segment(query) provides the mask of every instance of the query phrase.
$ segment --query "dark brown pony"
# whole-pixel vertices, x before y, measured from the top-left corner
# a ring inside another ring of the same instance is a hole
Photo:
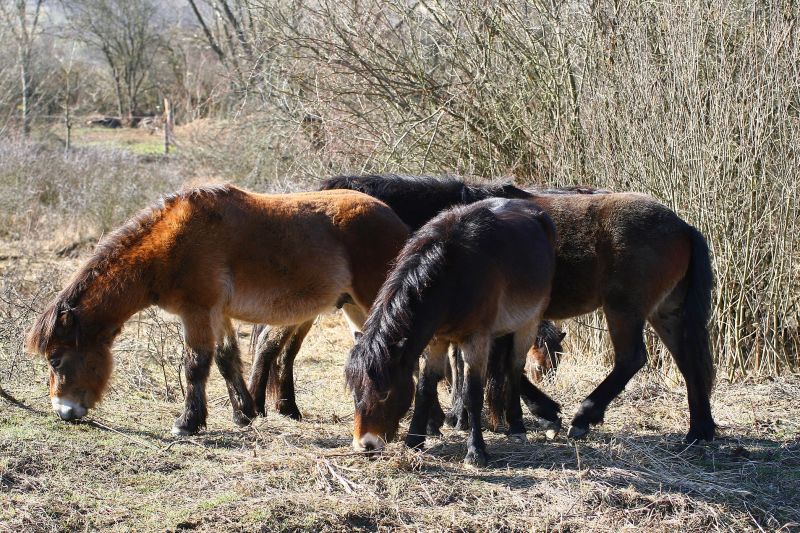
[[[572,420],[569,436],[579,437],[587,433],[591,425],[601,423],[607,406],[646,362],[647,354],[642,335],[644,323],[649,322],[672,354],[686,382],[689,407],[688,442],[713,439],[716,430],[709,401],[715,375],[707,327],[710,314],[713,279],[708,247],[702,234],[666,207],[645,195],[633,193],[610,193],[589,188],[527,192],[509,185],[492,191],[499,196],[528,199],[549,214],[558,229],[556,247],[556,271],[550,304],[544,315],[546,319],[565,319],[603,308],[614,349],[614,366],[611,372],[583,402]],[[403,218],[432,216],[441,209],[472,200],[467,186],[455,179],[411,178],[390,175],[334,178],[325,187],[358,190],[384,201]],[[534,406],[546,397],[529,397]],[[524,399],[527,382],[524,378],[522,389]]]
[[[484,386],[492,339],[514,332],[513,355],[509,369],[509,387],[518,400],[507,406],[512,435],[524,439],[525,432],[517,389],[528,350],[534,341],[541,316],[548,303],[553,272],[555,230],[550,219],[531,203],[523,200],[490,199],[444,212],[429,222],[414,234],[398,256],[396,264],[380,291],[345,368],[346,379],[355,399],[354,448],[360,451],[376,451],[395,436],[401,419],[410,406],[414,395],[413,373],[421,352],[433,341],[417,386],[415,407],[406,442],[411,447],[421,446],[424,440],[431,403],[436,396],[436,384],[445,372],[447,342],[459,345],[464,359],[464,401],[468,412],[470,425],[466,464],[486,465],[487,456],[481,430],[481,415],[484,396]]]
[[[50,393],[54,410],[64,420],[80,418],[101,399],[112,370],[111,345],[128,317],[153,304],[179,316],[183,323],[188,352],[185,362],[187,389],[184,413],[176,420],[173,434],[192,434],[206,424],[205,384],[214,359],[228,387],[236,424],[246,424],[256,413],[241,374],[241,363],[231,319],[278,324],[301,324],[344,301],[349,302],[352,322],[362,322],[394,258],[408,236],[407,228],[391,209],[372,197],[348,190],[282,195],[253,194],[229,185],[179,192],[162,200],[159,205],[142,212],[98,245],[96,252],[49,305],[29,331],[28,348],[45,356],[50,364]]]

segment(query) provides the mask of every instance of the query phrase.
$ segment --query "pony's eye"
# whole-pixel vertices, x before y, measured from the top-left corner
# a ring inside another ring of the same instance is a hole
[[[49,363],[52,369],[56,370],[57,369],[61,366],[62,360],[60,357],[56,357],[49,360]]]

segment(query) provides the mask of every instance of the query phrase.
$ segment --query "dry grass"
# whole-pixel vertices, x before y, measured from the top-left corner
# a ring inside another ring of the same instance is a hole
[[[174,320],[159,313],[143,313],[130,322],[115,349],[117,368],[109,396],[84,424],[62,424],[48,410],[46,366],[21,352],[21,333],[33,314],[76,266],[77,259],[59,259],[45,245],[37,255],[0,262],[0,386],[20,403],[0,397],[0,531],[142,530],[252,531],[293,530],[337,531],[354,529],[603,531],[610,530],[788,530],[800,527],[800,422],[797,417],[800,377],[792,376],[760,382],[719,383],[712,400],[723,438],[712,444],[688,449],[680,442],[688,424],[684,387],[658,371],[642,372],[611,407],[607,421],[587,441],[573,443],[561,436],[549,443],[531,427],[529,445],[510,445],[502,435],[486,433],[493,462],[481,471],[463,467],[464,435],[446,428],[444,438],[431,440],[425,453],[411,452],[394,443],[380,460],[370,461],[351,452],[352,406],[341,379],[342,363],[349,345],[348,332],[337,315],[324,316],[312,331],[297,361],[298,401],[306,419],[299,423],[274,415],[243,430],[232,425],[226,392],[216,370],[211,375],[209,430],[196,437],[173,440],[168,431],[183,399],[179,382],[180,342]],[[545,387],[570,413],[606,370],[598,356],[585,357],[574,342],[556,378]],[[241,327],[242,344],[246,346],[249,327]]]

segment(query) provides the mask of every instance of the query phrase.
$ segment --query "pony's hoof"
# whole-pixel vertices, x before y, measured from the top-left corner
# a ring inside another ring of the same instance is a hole
[[[545,435],[548,440],[554,440],[560,431],[562,427],[562,422],[561,418],[558,418],[554,420],[541,420],[540,423],[541,427],[544,429]]]
[[[177,418],[171,430],[172,435],[178,437],[183,437],[197,434],[201,429],[205,427],[205,421],[201,421],[188,417],[184,414]]]
[[[255,418],[255,414],[249,416],[241,412],[234,412],[232,419],[233,423],[239,427],[246,427],[250,425]]]
[[[425,437],[421,435],[413,434],[415,435],[407,435],[405,440],[405,444],[408,448],[418,450],[424,449]]]
[[[296,404],[292,403],[285,402],[281,402],[274,407],[280,415],[287,417],[296,421],[302,421],[302,415],[299,409]]]
[[[513,433],[508,435],[508,439],[511,443],[516,444],[525,444],[528,442],[527,437],[525,433]]]
[[[175,437],[185,437],[194,435],[198,433],[198,430],[191,430],[185,427],[174,425],[171,430],[171,434]]]
[[[488,463],[488,459],[489,457],[487,452],[483,450],[472,449],[467,452],[463,463],[467,466],[477,467],[480,468],[485,467]]]
[[[430,425],[427,428],[426,432],[428,436],[433,437],[442,437],[443,435],[441,431],[438,427]]]
[[[568,438],[573,439],[581,439],[585,437],[589,432],[589,428],[587,426],[586,428],[573,425],[571,425],[567,435]]]
[[[705,441],[710,442],[714,440],[715,436],[715,424],[713,422],[706,424],[700,424],[691,427],[685,439],[686,444],[694,444],[700,441]]]

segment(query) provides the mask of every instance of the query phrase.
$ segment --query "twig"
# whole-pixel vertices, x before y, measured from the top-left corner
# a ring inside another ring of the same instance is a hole
[[[355,485],[340,474],[336,470],[331,463],[331,462],[324,458],[319,460],[324,464],[331,475],[343,488],[347,494],[353,494]]]
[[[94,419],[86,419],[81,421],[81,423],[117,434],[124,437],[133,442],[137,442],[157,451],[166,451],[169,447],[162,448],[147,441],[127,434],[104,424]]]

